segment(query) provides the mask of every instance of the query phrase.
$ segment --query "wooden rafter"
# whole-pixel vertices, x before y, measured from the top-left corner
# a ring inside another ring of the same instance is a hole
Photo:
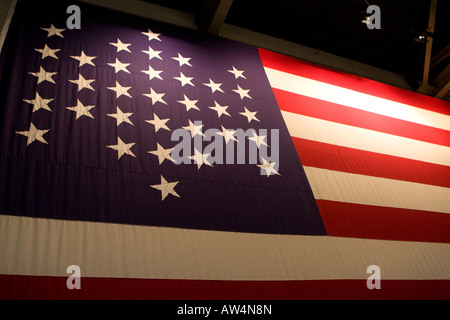
[[[230,8],[232,4],[233,0],[206,0],[204,5],[204,9],[201,17],[197,17],[197,22],[201,25],[201,29],[205,30],[209,34],[214,35],[218,35],[221,28],[224,22]]]
[[[446,95],[450,88],[450,64],[447,64],[447,65],[436,78],[435,78],[433,83],[437,89],[436,89],[434,93],[434,97],[438,98],[442,98]]]
[[[426,85],[428,82],[430,69],[431,57],[432,50],[433,38],[432,36],[428,36],[427,39],[426,51],[425,56],[424,68],[422,84]],[[434,33],[435,22],[436,12],[437,0],[431,0],[429,19],[429,22],[427,30],[430,33]]]
[[[450,44],[447,44],[446,46],[437,53],[431,58],[431,62],[430,67],[431,69],[437,66],[445,60],[450,56]]]

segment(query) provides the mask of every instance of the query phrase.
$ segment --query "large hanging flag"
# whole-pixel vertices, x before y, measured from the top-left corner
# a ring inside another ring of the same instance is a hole
[[[1,54],[0,209],[0,277],[1,298],[86,299],[187,299],[448,298],[450,294],[449,199],[450,111],[447,103],[348,75],[338,73],[257,48],[81,3],[81,29],[67,29],[66,2],[50,8],[19,1]],[[369,265],[381,268],[381,290],[367,284]],[[80,288],[69,285],[73,265],[79,269]]]

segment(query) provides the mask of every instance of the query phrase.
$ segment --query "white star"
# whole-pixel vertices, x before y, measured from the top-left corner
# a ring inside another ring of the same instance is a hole
[[[260,122],[260,120],[256,118],[256,111],[254,112],[249,111],[246,107],[244,107],[245,111],[245,112],[238,113],[244,116],[248,118],[247,119],[249,123],[253,120]]]
[[[83,66],[84,64],[88,64],[94,66],[96,66],[95,65],[92,60],[96,58],[96,56],[87,56],[82,50],[80,56],[70,56],[70,57],[75,59],[79,61],[79,67]]]
[[[153,58],[157,58],[161,60],[164,60],[160,57],[160,53],[163,51],[156,51],[154,50],[149,46],[147,51],[144,50],[140,50],[143,52],[147,54],[148,54],[149,58],[150,61]]]
[[[31,72],[28,73],[38,78],[37,84],[38,84],[44,81],[48,81],[55,84],[55,82],[52,78],[53,76],[57,74],[57,72],[48,72],[44,70],[42,66],[40,67],[40,71],[35,73]]]
[[[181,127],[186,130],[190,131],[191,135],[192,139],[193,138],[198,134],[202,136],[206,136],[202,133],[201,129],[202,131],[203,124],[199,125],[196,123],[202,123],[200,122],[195,121],[195,125],[191,120],[189,120],[189,124],[190,125]]]
[[[119,96],[123,95],[127,96],[131,98],[133,97],[128,93],[128,90],[132,87],[125,87],[119,84],[117,80],[116,82],[116,86],[114,87],[107,87],[107,89],[111,90],[116,92],[116,98],[121,97]]]
[[[258,165],[256,165],[262,169],[260,170],[265,170],[268,178],[270,175],[274,174],[281,175],[275,170],[274,166],[276,165],[276,162],[267,162],[263,157],[262,160],[263,164]]]
[[[28,131],[16,131],[16,133],[27,137],[27,146],[29,145],[36,140],[43,143],[48,144],[48,143],[43,137],[43,135],[49,131],[51,129],[45,130],[40,130],[35,127],[33,123],[30,123],[30,126]]]
[[[92,118],[94,118],[90,112],[88,111],[91,109],[95,107],[96,106],[84,106],[78,98],[77,100],[77,105],[73,107],[65,107],[68,109],[72,111],[76,112],[76,120],[77,120],[82,116],[86,116]]]
[[[202,83],[206,86],[210,87],[213,94],[216,90],[217,91],[224,93],[224,91],[219,87],[223,84],[221,83],[215,83],[210,79],[208,80],[211,82],[207,83]]]
[[[119,107],[116,108],[117,112],[116,113],[108,114],[107,115],[116,119],[116,125],[119,126],[122,122],[128,123],[132,125],[134,125],[129,118],[133,113],[123,113]]]
[[[154,33],[149,29],[148,28],[148,32],[140,32],[143,34],[147,36],[148,36],[148,40],[150,41],[154,39],[159,40],[157,41],[161,41],[161,39],[159,39],[160,33]]]
[[[191,109],[195,109],[199,111],[201,110],[195,105],[198,101],[199,100],[192,100],[188,99],[186,95],[184,95],[184,100],[177,100],[177,102],[184,104],[186,107],[186,111],[189,111]]]
[[[161,76],[160,75],[161,71],[162,72],[164,71],[154,70],[149,64],[149,69],[147,70],[141,70],[141,72],[145,73],[149,76],[149,80],[153,80],[151,79],[156,78],[163,80]]]
[[[152,105],[153,105],[158,102],[160,102],[167,105],[167,103],[161,98],[166,94],[164,93],[157,93],[151,88],[150,87],[151,93],[149,94],[142,94],[145,96],[149,97],[152,101]]]
[[[132,63],[123,63],[116,58],[115,62],[113,63],[106,63],[110,66],[114,67],[115,69],[115,73],[117,73],[121,71],[125,72],[130,74],[130,71],[126,68]]]
[[[40,109],[44,109],[50,111],[52,111],[48,105],[53,99],[44,99],[36,92],[35,98],[32,100],[28,100],[24,99],[22,100],[34,106],[32,112],[34,112]]]
[[[224,114],[231,117],[231,115],[225,110],[229,107],[227,106],[220,106],[215,100],[215,106],[213,107],[209,107],[209,108],[214,110],[217,112],[219,119],[220,117],[220,116]]]
[[[231,90],[239,94],[241,99],[241,100],[245,97],[252,99],[249,95],[248,92],[251,90],[246,90],[242,89],[238,84],[237,87],[239,89],[235,89]]]
[[[158,158],[159,164],[160,166],[165,159],[166,161],[166,159],[171,161],[174,162],[170,154],[174,148],[166,149],[164,149],[158,142],[157,145],[157,149],[153,151],[149,151],[147,152],[156,155]]]
[[[192,160],[194,160],[194,163],[197,164],[199,170],[203,164],[205,164],[212,167],[214,166],[206,159],[210,156],[210,153],[206,154],[203,154],[196,149],[194,147],[194,155],[188,157]]]
[[[105,147],[113,149],[117,151],[118,151],[118,159],[119,159],[125,154],[132,155],[130,156],[136,157],[130,149],[136,143],[127,143],[129,144],[124,143],[118,136],[117,140],[117,144],[115,145],[110,145]]]
[[[47,57],[53,57],[51,58],[59,59],[56,55],[55,53],[61,50],[59,49],[52,49],[46,44],[45,44],[43,49],[39,49],[35,48],[34,50],[35,50],[41,53],[41,59],[43,59]]]
[[[56,35],[62,38],[64,38],[61,32],[65,31],[67,29],[59,29],[53,26],[53,24],[51,24],[50,28],[40,28],[43,30],[47,31],[48,33],[47,37],[52,37],[50,36]]]
[[[179,64],[180,67],[185,64],[191,67],[193,66],[189,63],[189,60],[192,58],[187,58],[183,57],[180,53],[178,53],[178,57],[172,57],[172,59],[176,60],[180,63]]]
[[[109,42],[109,43],[117,48],[117,52],[119,52],[123,50],[131,53],[131,52],[128,48],[131,44],[132,43],[126,44],[128,43],[122,43],[119,38],[118,38],[116,43]]]
[[[240,77],[244,78],[245,80],[246,78],[243,74],[244,71],[238,70],[233,66],[233,69],[231,70],[226,70],[229,72],[233,74],[234,74],[236,80],[237,79]]]
[[[179,182],[180,181],[171,182],[167,182],[163,176],[161,174],[161,184],[155,185],[150,185],[150,187],[154,188],[161,191],[162,201],[170,194],[171,194],[177,197],[181,198],[174,189],[175,187]]]
[[[249,140],[254,141],[257,145],[258,149],[261,145],[269,146],[268,145],[264,140],[266,136],[264,135],[258,136],[255,131],[252,131],[252,137],[248,137]]]
[[[167,122],[171,119],[161,119],[154,113],[153,112],[154,118],[153,120],[145,120],[146,122],[154,125],[155,129],[155,133],[158,132],[159,129],[164,129],[170,131],[171,131],[171,129],[167,127],[166,122]]]
[[[192,81],[193,77],[187,77],[182,73],[180,71],[180,76],[178,77],[173,77],[176,79],[180,81],[182,86],[186,85],[187,84],[188,84],[195,87],[193,83],[192,85],[191,79]]]
[[[238,141],[236,137],[234,135],[236,131],[237,130],[227,129],[222,125],[222,132],[217,132],[215,133],[224,137],[226,143],[227,143],[231,140]]]
[[[70,80],[69,78],[69,81],[78,85],[78,91],[80,91],[85,88],[94,91],[96,90],[89,84],[95,81],[95,79],[84,79],[80,72],[79,77],[77,80]]]

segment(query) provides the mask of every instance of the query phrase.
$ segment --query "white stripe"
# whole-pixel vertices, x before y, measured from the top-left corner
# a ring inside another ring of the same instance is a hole
[[[395,156],[449,166],[450,166],[450,147],[443,146],[389,134],[333,122],[306,116],[285,111],[281,111],[286,124],[291,136],[341,146]]]
[[[325,169],[304,166],[305,171],[316,199],[330,200],[335,201],[378,206],[412,209],[446,213],[450,213],[450,188],[417,183],[343,172]]]
[[[391,117],[433,127],[446,130],[450,130],[450,116],[445,115],[389,100],[333,85],[310,79],[265,67],[266,74],[272,87],[298,94],[334,103]]]
[[[223,232],[99,223],[43,219],[0,215],[0,274],[63,276],[68,277],[66,270],[69,265],[76,264],[81,268],[81,277],[104,277],[172,279],[235,280],[304,280],[327,279],[367,279],[366,268],[373,264],[380,266],[382,279],[450,279],[450,244],[346,238],[323,236],[303,236]]]

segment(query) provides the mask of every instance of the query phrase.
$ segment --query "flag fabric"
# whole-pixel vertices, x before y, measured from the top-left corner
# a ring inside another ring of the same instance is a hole
[[[449,213],[450,161],[450,105],[446,102],[392,87],[366,79],[321,68],[261,49],[261,55],[267,75],[315,195],[328,235],[364,238],[448,243],[450,239]]]
[[[450,107],[448,103],[317,66],[265,50],[81,3],[81,29],[67,29],[66,2],[49,8],[19,0],[1,55],[0,66],[1,117],[0,146],[0,297],[6,299],[358,299],[450,298],[450,170]],[[381,271],[381,289],[368,289],[368,266],[377,265]],[[79,266],[81,289],[68,288],[69,266]]]

